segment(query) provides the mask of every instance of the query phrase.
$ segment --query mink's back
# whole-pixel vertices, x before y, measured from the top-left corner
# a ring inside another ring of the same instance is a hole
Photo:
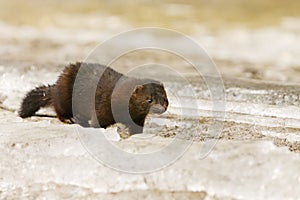
[[[59,118],[63,121],[74,117],[77,123],[88,126],[88,122],[93,114],[94,113],[90,113],[95,110],[95,94],[101,94],[100,97],[105,99],[104,103],[106,102],[110,102],[110,97],[116,83],[123,75],[106,66],[98,64],[90,63],[78,63],[74,64],[71,64],[65,68],[63,72],[57,81],[53,96],[54,103],[53,104],[57,114]],[[99,107],[107,107],[111,105],[105,105]]]

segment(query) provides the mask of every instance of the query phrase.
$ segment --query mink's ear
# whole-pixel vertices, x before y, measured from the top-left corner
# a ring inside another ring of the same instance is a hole
[[[134,93],[138,93],[138,92],[142,91],[142,90],[144,86],[142,85],[137,85],[134,90]]]

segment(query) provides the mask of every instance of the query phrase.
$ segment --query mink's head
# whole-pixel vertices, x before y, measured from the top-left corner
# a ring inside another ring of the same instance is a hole
[[[152,82],[142,85],[138,85],[135,89],[130,98],[129,109],[129,110],[131,117],[137,124],[142,125],[147,114],[150,113],[161,114],[165,112],[168,106],[168,101],[167,97],[163,84],[162,84],[158,82]]]

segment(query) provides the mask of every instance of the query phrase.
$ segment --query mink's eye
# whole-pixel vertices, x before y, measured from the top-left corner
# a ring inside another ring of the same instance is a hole
[[[150,98],[146,101],[148,101],[148,103],[152,103],[153,100]]]

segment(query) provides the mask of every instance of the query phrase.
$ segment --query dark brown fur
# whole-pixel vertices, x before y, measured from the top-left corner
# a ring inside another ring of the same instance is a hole
[[[23,118],[32,116],[42,107],[49,106],[53,106],[59,119],[64,122],[71,123],[75,122],[83,126],[100,127],[104,128],[117,122],[123,123],[129,127],[131,134],[140,133],[144,125],[145,119],[149,112],[158,113],[162,113],[168,108],[168,102],[166,93],[162,84],[156,81],[148,79],[138,79],[125,76],[108,67],[99,64],[85,63],[76,63],[66,67],[58,79],[55,85],[38,87],[28,93],[22,103],[19,114]]]

